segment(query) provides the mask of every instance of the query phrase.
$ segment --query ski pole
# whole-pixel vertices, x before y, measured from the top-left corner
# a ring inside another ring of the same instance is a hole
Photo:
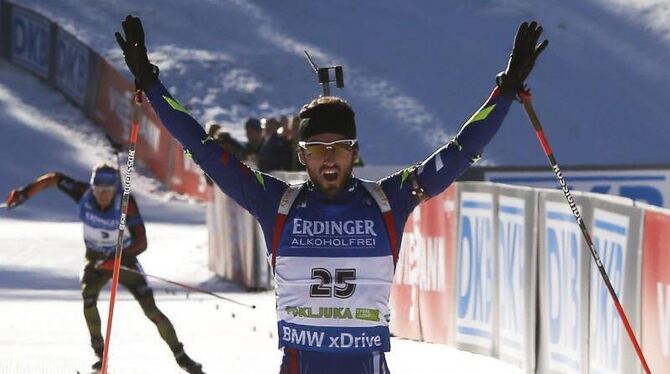
[[[641,348],[637,340],[622,306],[611,283],[607,273],[596,250],[590,234],[584,222],[574,199],[572,196],[567,183],[563,176],[559,166],[542,128],[540,121],[536,114],[532,105],[532,97],[529,90],[525,90],[520,95],[524,108],[533,127],[543,150],[548,159],[552,169],[556,176],[558,181],[571,209],[590,251],[594,261],[614,303],[619,316],[632,343],[639,359],[646,373],[651,374],[650,370]]]
[[[130,194],[131,178],[134,168],[134,163],[135,151],[139,129],[140,121],[140,105],[142,101],[142,91],[137,90],[134,96],[133,110],[129,144],[127,162],[127,169],[123,183],[123,193],[121,205],[121,212],[116,249],[115,250],[114,265],[109,306],[106,333],[104,344],[103,360],[101,373],[106,374],[113,318],[113,314],[118,283],[123,249],[123,238]]]
[[[248,304],[237,301],[200,288],[188,285],[174,281],[154,275],[143,272],[121,265],[121,269],[125,271],[155,279],[171,284],[196,292],[203,293],[214,297],[223,300],[242,306],[253,309],[257,307],[252,304]]]

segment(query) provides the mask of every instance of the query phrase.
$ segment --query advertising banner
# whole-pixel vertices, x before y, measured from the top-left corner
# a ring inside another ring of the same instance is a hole
[[[419,206],[408,223],[407,230],[411,227],[411,231],[406,230],[403,241],[413,246],[417,246],[421,248],[419,284],[419,319],[421,323],[421,334],[424,341],[436,343],[448,344],[452,343],[454,314],[454,296],[457,222],[457,185],[453,184],[446,191],[439,195],[433,197]]]
[[[643,243],[642,288],[642,340],[641,345],[653,374],[670,374],[670,212],[664,210],[647,208],[645,212],[644,235]]]
[[[414,340],[422,340],[419,301],[419,288],[423,250],[416,238],[421,235],[419,226],[414,223],[421,221],[422,205],[419,205],[411,214],[404,228],[398,261],[396,267],[390,297],[390,305],[391,315],[390,328],[393,335]]]
[[[142,103],[138,141],[138,156],[142,161],[146,165],[151,169],[155,177],[169,185],[169,162],[166,160],[174,160],[172,145],[177,143],[171,137],[160,121],[150,104],[145,99]],[[124,139],[128,139],[127,132],[130,127],[125,125],[124,130],[125,135]],[[130,124],[130,121],[125,122]]]
[[[593,210],[593,219],[589,228],[594,244],[605,270],[634,330],[639,331],[640,279],[640,264],[642,217],[642,210],[633,206],[633,201],[626,199],[613,199],[600,195],[589,194]],[[641,369],[631,343],[625,331],[609,293],[594,262],[591,262],[590,301],[589,305],[590,313],[589,365],[591,373],[639,373]]]
[[[88,47],[79,41],[74,37],[60,28],[57,27],[55,49],[55,70],[54,83],[64,94],[76,103],[79,107],[83,107],[88,93],[88,87],[91,81],[91,76],[90,71],[92,55]]]
[[[524,187],[498,186],[497,240],[498,270],[497,290],[499,303],[497,310],[498,320],[498,358],[517,366],[527,373],[535,373],[537,298],[537,269],[536,242],[537,238],[536,225],[536,192],[532,189]]]
[[[538,347],[539,351],[537,366],[539,372],[582,373],[588,372],[588,311],[590,256],[582,235],[563,193],[558,191],[540,190],[539,197],[539,239],[538,243],[539,263],[538,269],[539,293],[540,329]],[[587,199],[577,192],[571,196],[575,199],[584,220],[588,225],[590,208]]]
[[[51,54],[51,41],[52,33],[51,22],[47,19],[31,11],[13,4],[11,15],[11,34],[10,57],[12,62],[29,70],[45,80],[49,77],[49,70]]]
[[[459,217],[456,282],[456,322],[455,339],[457,347],[474,352],[490,355],[494,353],[495,320],[497,320],[497,314],[493,312],[497,307],[495,286],[497,281],[495,256],[497,231],[495,227],[497,209],[495,205],[495,188],[493,184],[483,183],[459,183]]]
[[[132,104],[134,85],[120,73],[107,61],[103,61],[100,68],[100,81],[96,95],[95,103],[95,107],[92,114],[94,121],[98,124],[117,142],[125,144],[127,141],[126,132],[129,127],[132,113]]]
[[[604,170],[595,168],[590,170],[570,170],[566,173],[571,190],[575,190],[620,196],[647,203],[656,206],[670,208],[670,168],[644,169],[632,169]],[[484,180],[498,183],[517,184],[538,188],[556,188],[556,180],[554,174],[550,171],[502,171],[488,170],[484,172]]]

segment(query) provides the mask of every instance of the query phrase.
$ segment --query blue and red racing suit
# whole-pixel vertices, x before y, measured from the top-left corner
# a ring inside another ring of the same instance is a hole
[[[365,182],[353,176],[339,195],[329,198],[308,182],[296,187],[247,166],[209,139],[206,133],[181,104],[171,96],[161,83],[157,82],[145,92],[164,125],[221,190],[252,214],[259,222],[262,228],[276,283],[279,347],[284,350],[281,374],[336,373],[389,373],[383,353],[390,350],[390,335],[388,327],[390,312],[388,303],[399,245],[406,220],[420,201],[416,194],[418,184],[429,197],[441,193],[470,165],[478,159],[484,147],[496,133],[511,104],[511,99],[499,94],[496,87],[484,104],[466,123],[455,138],[422,162],[376,182]],[[370,190],[375,186],[382,191],[375,196]],[[296,191],[287,202],[290,189]]]

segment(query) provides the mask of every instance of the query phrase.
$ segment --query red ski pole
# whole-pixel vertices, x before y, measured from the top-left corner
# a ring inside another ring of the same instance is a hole
[[[563,192],[574,215],[579,227],[588,246],[594,261],[614,303],[615,307],[646,374],[652,374],[636,337],[623,308],[610,281],[609,277],[596,250],[590,234],[583,221],[575,201],[571,194],[566,181],[563,176],[552,150],[544,133],[539,119],[536,114],[532,105],[532,97],[529,91],[527,90],[520,94],[524,108],[535,131],[542,148],[548,159],[552,169],[556,176]]]
[[[134,170],[134,163],[135,151],[140,122],[140,105],[142,101],[142,92],[138,89],[134,96],[133,112],[129,144],[127,163],[127,171],[123,183],[123,193],[117,243],[115,253],[113,273],[107,323],[101,372],[103,374],[107,374],[107,365],[109,357],[109,350],[111,335],[114,308],[117,291],[123,251],[123,238],[130,194],[131,181],[131,177]]]

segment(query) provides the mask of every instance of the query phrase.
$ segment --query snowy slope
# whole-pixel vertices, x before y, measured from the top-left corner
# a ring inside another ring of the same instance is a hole
[[[495,73],[503,69],[519,21],[534,18],[542,22],[551,41],[530,82],[536,94],[536,105],[560,161],[565,164],[616,164],[667,163],[664,147],[670,139],[667,127],[670,76],[666,73],[670,42],[668,0],[511,0],[343,1],[339,2],[244,0],[201,1],[153,0],[136,1],[124,0],[85,2],[74,0],[52,1],[20,0],[24,4],[45,12],[124,69],[112,34],[127,13],[139,14],[144,20],[151,57],[161,68],[163,80],[202,122],[215,118],[240,133],[240,125],[246,117],[279,114],[295,110],[320,91],[301,52],[307,48],[321,64],[343,64],[347,88],[341,92],[356,108],[364,159],[371,164],[406,164],[420,160],[457,130],[462,122],[489,93]],[[502,165],[541,165],[545,161],[519,105],[511,111],[503,129],[487,151],[487,163]],[[398,153],[398,139],[414,140]]]
[[[88,181],[92,167],[101,162],[117,163],[116,158],[102,130],[96,126],[59,93],[46,84],[3,60],[0,60],[0,137],[2,144],[0,151],[0,195],[3,201],[11,189],[22,186],[51,171],[58,171],[82,181]],[[152,222],[204,223],[204,205],[181,201],[150,177],[150,172],[141,169],[134,176],[132,188],[145,219]],[[16,219],[32,219],[60,221],[77,221],[76,206],[69,197],[54,188],[40,193],[19,209],[0,213]]]

